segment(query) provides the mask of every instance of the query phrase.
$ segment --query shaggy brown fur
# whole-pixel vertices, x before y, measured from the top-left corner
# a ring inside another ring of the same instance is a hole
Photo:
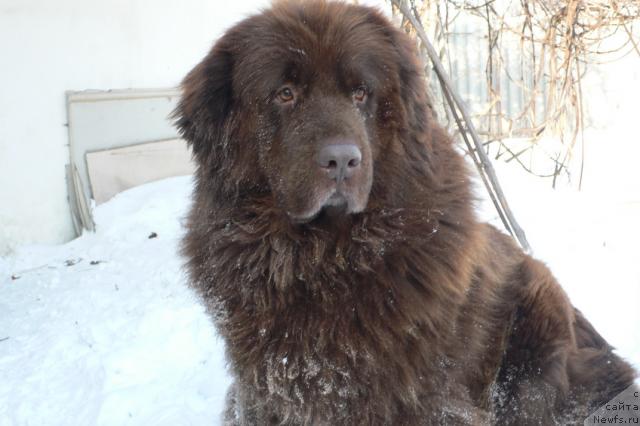
[[[634,374],[573,306],[546,267],[523,253],[509,238],[474,218],[469,177],[465,163],[428,109],[423,76],[411,41],[373,9],[339,3],[311,2],[284,2],[231,28],[183,81],[183,97],[176,111],[177,125],[193,149],[198,166],[194,200],[184,244],[191,280],[204,300],[225,343],[234,384],[229,391],[225,420],[229,425],[295,425],[580,424],[591,411],[631,384]],[[319,149],[334,144],[354,145],[363,156],[352,177],[336,184],[314,160]]]

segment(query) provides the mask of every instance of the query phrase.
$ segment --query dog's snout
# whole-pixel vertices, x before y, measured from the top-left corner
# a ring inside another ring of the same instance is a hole
[[[330,178],[340,181],[349,177],[359,168],[362,158],[362,154],[359,148],[354,144],[330,144],[321,148],[317,155],[317,163],[322,169],[326,170]]]

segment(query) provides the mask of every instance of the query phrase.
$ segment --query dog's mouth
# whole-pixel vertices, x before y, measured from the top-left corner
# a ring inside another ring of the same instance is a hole
[[[322,208],[329,209],[334,209],[347,210],[349,202],[347,198],[342,192],[336,191],[326,200]]]
[[[310,223],[322,217],[336,217],[345,216],[360,210],[354,206],[354,202],[350,196],[339,190],[333,190],[328,194],[311,210],[305,214],[299,215],[289,214],[293,222],[300,224]]]

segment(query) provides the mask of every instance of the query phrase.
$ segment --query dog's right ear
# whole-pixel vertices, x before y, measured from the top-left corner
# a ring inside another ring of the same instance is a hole
[[[202,160],[208,157],[216,146],[224,145],[225,131],[225,124],[230,113],[232,105],[232,70],[233,66],[231,53],[218,45],[185,77],[181,85],[182,91],[182,96],[178,105],[171,115],[181,135],[191,147],[196,158]]]

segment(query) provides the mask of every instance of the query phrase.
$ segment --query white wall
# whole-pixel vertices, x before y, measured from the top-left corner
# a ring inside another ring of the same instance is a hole
[[[73,232],[67,198],[65,167],[68,161],[65,97],[66,90],[173,87],[201,59],[222,31],[244,16],[267,4],[266,0],[219,1],[215,0],[106,0],[0,0],[0,256],[17,245],[27,243],[56,243],[72,238]]]

